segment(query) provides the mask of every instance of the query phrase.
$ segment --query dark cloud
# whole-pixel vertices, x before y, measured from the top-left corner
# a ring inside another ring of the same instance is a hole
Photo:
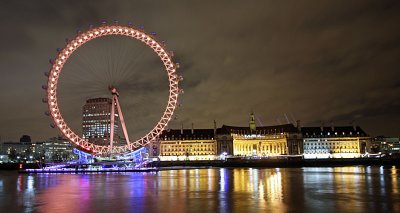
[[[181,1],[83,1],[3,1],[0,5],[0,61],[1,116],[0,135],[3,140],[15,140],[23,134],[30,134],[36,141],[57,135],[57,130],[47,128],[51,120],[43,114],[47,107],[39,102],[45,93],[39,87],[47,81],[42,73],[49,69],[48,59],[56,55],[55,49],[64,45],[64,39],[73,37],[78,29],[84,29],[103,20],[126,22],[131,21],[136,25],[144,25],[147,32],[156,31],[159,39],[166,40],[167,48],[175,52],[175,57],[181,64],[180,72],[184,78],[182,85],[185,91],[180,100],[184,106],[177,111],[178,119],[171,123],[171,128],[179,128],[182,121],[187,128],[193,121],[196,127],[211,127],[214,119],[220,124],[246,125],[249,112],[255,111],[259,123],[266,125],[300,119],[305,124],[319,125],[321,120],[332,121],[336,124],[347,124],[353,120],[372,134],[400,135],[397,124],[400,120],[399,100],[400,88],[399,62],[400,58],[400,2],[394,1],[339,0],[326,2],[304,1],[202,1],[195,2]],[[108,57],[100,54],[89,57],[84,51],[72,60],[68,72],[64,73],[64,113],[76,127],[80,125],[80,110],[86,98],[107,95],[105,84],[117,84],[125,94],[129,94],[124,111],[131,123],[131,129],[139,135],[154,123],[165,105],[165,76],[160,74],[160,63],[147,49],[139,46],[133,51],[115,45],[126,45],[115,43],[113,51],[125,51]],[[101,51],[102,45],[87,45],[88,51]],[[107,64],[95,63],[96,59]]]

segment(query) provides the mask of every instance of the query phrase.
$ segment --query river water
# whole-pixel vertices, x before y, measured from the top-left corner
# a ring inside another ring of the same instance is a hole
[[[54,212],[58,213],[67,212],[145,212],[150,213],[155,212],[172,213],[190,212],[325,212],[400,212],[400,167],[324,167],[322,168],[269,168],[265,169],[245,168],[231,168],[189,169],[160,171],[156,173],[145,173],[51,174],[21,174],[11,171],[0,171],[0,212]]]

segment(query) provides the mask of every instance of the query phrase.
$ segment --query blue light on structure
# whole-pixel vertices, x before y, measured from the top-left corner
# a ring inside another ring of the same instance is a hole
[[[87,153],[76,148],[73,149],[74,154],[77,154],[79,158],[78,163],[81,164],[88,164],[92,163],[94,158],[92,154]]]
[[[148,149],[145,147],[143,147],[139,149],[127,154],[122,157],[125,159],[129,159],[133,161],[131,162],[135,162],[136,165],[139,165],[146,161],[148,159],[146,159],[148,155]]]

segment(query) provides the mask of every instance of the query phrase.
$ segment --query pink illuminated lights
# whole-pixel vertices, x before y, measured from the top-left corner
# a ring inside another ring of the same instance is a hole
[[[66,138],[72,143],[78,146],[82,149],[97,155],[113,154],[117,153],[121,154],[131,152],[143,146],[156,139],[166,127],[172,117],[177,104],[178,96],[181,91],[178,84],[182,77],[176,74],[177,65],[172,60],[172,56],[165,49],[165,47],[148,34],[131,26],[113,25],[103,25],[103,26],[92,28],[85,32],[79,34],[73,39],[68,42],[64,48],[60,51],[55,60],[49,74],[47,91],[48,105],[55,125]],[[159,57],[164,65],[169,81],[169,96],[167,106],[160,120],[151,131],[136,141],[131,141],[127,145],[119,146],[101,146],[90,143],[82,138],[74,132],[71,129],[65,121],[60,113],[57,101],[57,84],[64,65],[72,53],[87,42],[96,38],[107,36],[113,36],[120,35],[127,36],[140,41],[144,43],[152,49]]]

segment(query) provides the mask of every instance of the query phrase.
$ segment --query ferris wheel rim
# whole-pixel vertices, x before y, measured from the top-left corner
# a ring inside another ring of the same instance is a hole
[[[66,45],[59,52],[56,57],[48,74],[47,91],[47,101],[51,116],[56,126],[65,137],[73,144],[84,150],[95,154],[118,153],[126,153],[134,150],[149,143],[157,138],[167,126],[172,117],[178,101],[178,96],[181,91],[179,88],[179,82],[182,78],[176,74],[176,70],[178,66],[172,59],[172,54],[166,50],[165,46],[159,42],[151,35],[143,31],[132,26],[126,26],[115,24],[111,25],[103,25],[98,27],[94,27],[84,32],[80,33],[66,43]],[[78,135],[70,128],[60,112],[57,100],[57,91],[58,81],[64,65],[71,55],[80,47],[90,41],[97,38],[117,35],[123,35],[140,41],[144,43],[154,51],[160,59],[168,76],[169,86],[169,95],[166,109],[157,124],[146,134],[140,138],[125,145],[111,147],[108,145],[97,145],[89,142]]]

